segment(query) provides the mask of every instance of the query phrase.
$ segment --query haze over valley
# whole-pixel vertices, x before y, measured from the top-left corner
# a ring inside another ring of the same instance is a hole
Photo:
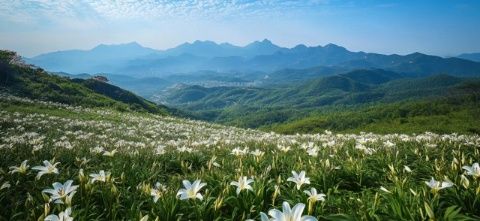
[[[54,74],[67,77],[88,79],[98,75],[107,77],[110,83],[129,90],[151,101],[183,110],[189,117],[247,127],[269,127],[273,124],[292,121],[316,113],[320,110],[335,108],[339,106],[374,105],[380,103],[395,103],[404,100],[415,100],[436,99],[466,93],[456,89],[468,82],[477,82],[480,71],[480,65],[472,56],[460,55],[456,57],[440,57],[416,52],[404,55],[361,52],[354,52],[337,45],[312,46],[298,45],[292,48],[281,47],[266,39],[259,41],[255,41],[242,47],[226,43],[216,43],[212,41],[196,41],[165,50],[157,50],[145,47],[135,42],[116,45],[102,44],[90,50],[68,50],[42,54],[25,60]],[[266,114],[272,112],[277,114]]]

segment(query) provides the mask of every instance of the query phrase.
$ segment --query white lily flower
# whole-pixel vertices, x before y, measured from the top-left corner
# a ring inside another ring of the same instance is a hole
[[[471,167],[469,166],[463,166],[462,168],[467,171],[467,175],[470,175],[476,177],[474,178],[479,178],[480,176],[480,168],[479,163],[474,163]]]
[[[153,198],[153,201],[156,203],[161,196],[163,191],[164,192],[166,190],[165,186],[161,184],[158,181],[155,185],[155,188],[151,188],[150,193]]]
[[[71,209],[70,207],[65,210],[66,211],[60,212],[60,214],[58,216],[53,214],[52,215],[48,215],[44,220],[47,221],[73,221],[73,217],[69,216],[71,215]]]
[[[291,148],[290,146],[278,145],[278,147],[277,147],[280,151],[284,152],[288,152]]]
[[[452,187],[453,185],[453,183],[449,181],[442,181],[444,182],[437,181],[432,177],[430,181],[429,182],[425,181],[425,182],[432,190],[435,193],[442,189]]]
[[[316,217],[310,216],[302,216],[303,211],[305,207],[305,204],[300,203],[296,204],[292,209],[287,201],[282,204],[283,210],[284,211],[281,211],[276,209],[272,209],[267,213],[273,218],[269,219],[268,217],[265,213],[261,212],[260,214],[261,218],[261,221],[317,221]]]
[[[161,155],[165,153],[166,152],[165,150],[165,146],[161,145],[160,145],[156,147],[155,150],[155,154],[157,155]]]
[[[59,162],[53,163],[53,164],[46,160],[44,161],[43,162],[44,166],[38,166],[32,167],[32,170],[37,170],[39,171],[36,177],[37,180],[41,178],[44,174],[50,174],[55,173],[53,174],[58,174],[59,172],[58,168],[55,167],[59,164]]]
[[[321,201],[325,201],[325,198],[324,198],[326,195],[322,193],[318,194],[316,189],[312,187],[311,190],[305,190],[304,193],[305,193],[309,196],[308,201],[312,202]]]
[[[391,148],[396,146],[397,145],[389,140],[388,140],[384,142],[383,145],[388,148]]]
[[[305,171],[301,171],[299,175],[296,171],[292,171],[292,173],[293,177],[290,177],[286,180],[288,181],[296,183],[296,186],[297,190],[301,190],[300,189],[303,184],[310,184],[310,178],[306,177],[306,175]]]
[[[248,148],[241,149],[240,147],[237,147],[233,149],[231,153],[232,154],[236,156],[240,156],[244,155],[248,153]]]
[[[240,194],[241,191],[245,189],[248,190],[253,191],[253,189],[251,185],[249,184],[254,182],[253,179],[247,179],[247,177],[246,176],[240,177],[239,178],[237,183],[237,181],[233,181],[229,184],[237,187],[236,191],[237,195]]]
[[[50,202],[51,201],[58,204],[63,204],[65,199],[69,205],[73,196],[76,192],[76,190],[78,187],[78,185],[74,186],[72,186],[73,180],[69,180],[62,184],[58,182],[53,183],[53,189],[46,189],[41,192],[43,192],[51,194],[50,198]]]
[[[184,188],[180,189],[177,193],[177,197],[180,196],[180,199],[183,200],[190,199],[194,199],[196,198],[200,200],[203,200],[203,196],[199,193],[198,193],[202,187],[206,186],[206,183],[201,183],[201,180],[195,180],[193,184],[189,181],[187,180],[183,180],[183,182]]]
[[[109,172],[105,172],[104,170],[100,170],[99,173],[95,174],[95,173],[90,174],[91,179],[91,183],[92,183],[96,182],[94,181],[107,182],[110,178],[111,173]]]
[[[213,156],[207,163],[208,168],[211,169],[212,166],[218,167],[222,167],[221,166],[220,164],[216,162],[217,157],[215,156]]]
[[[29,165],[27,165],[28,160],[24,160],[20,165],[20,166],[16,167],[18,166],[13,166],[9,167],[10,171],[8,172],[11,174],[16,173],[25,174],[27,171],[29,167]]]
[[[258,149],[255,150],[249,153],[256,157],[262,157],[264,154],[264,152]]]
[[[307,149],[307,152],[309,156],[316,157],[318,154],[318,149],[316,148],[311,148]]]
[[[117,149],[115,149],[111,151],[105,151],[103,152],[103,156],[113,157],[117,151]]]
[[[95,153],[100,153],[104,152],[104,148],[100,146],[96,146],[95,148],[91,148],[90,151],[90,152]]]

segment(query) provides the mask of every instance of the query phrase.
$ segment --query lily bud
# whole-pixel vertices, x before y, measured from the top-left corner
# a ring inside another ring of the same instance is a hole
[[[114,184],[112,184],[111,191],[113,194],[117,194],[118,192],[118,190]]]
[[[50,202],[50,197],[43,192],[42,191],[42,196],[45,202],[48,203]]]
[[[125,174],[123,171],[120,177],[121,181],[125,181]]]
[[[419,195],[418,194],[417,192],[410,188],[410,192],[415,196]]]
[[[465,189],[469,189],[468,188],[470,184],[470,183],[467,177],[462,174],[461,177],[461,184]]]
[[[46,217],[50,212],[50,204],[49,203],[45,203],[44,206],[44,213]]]
[[[69,206],[73,205],[72,204],[73,195],[75,194],[70,194],[69,196],[68,194],[65,200],[65,203]]]
[[[214,208],[216,212],[217,211],[222,207],[223,203],[223,197],[219,197],[215,200],[214,204]]]
[[[78,175],[80,183],[83,183],[87,181],[87,179],[84,173],[83,169],[80,169],[79,171],[79,175]]]

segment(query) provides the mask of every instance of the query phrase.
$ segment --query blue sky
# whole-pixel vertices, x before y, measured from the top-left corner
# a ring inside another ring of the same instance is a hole
[[[480,0],[365,0],[361,1],[323,0],[306,0],[302,1],[284,0],[188,0],[184,1],[176,0],[51,0],[0,0],[0,48],[18,51],[25,56],[31,56],[45,52],[68,49],[89,49],[101,43],[112,44],[136,41],[143,45],[158,49],[170,48],[182,43],[197,40],[212,40],[218,42],[228,42],[239,45],[266,38],[279,45],[289,47],[299,44],[313,45],[338,44],[354,51],[407,54],[415,51],[444,56],[451,56],[466,52],[480,52]]]

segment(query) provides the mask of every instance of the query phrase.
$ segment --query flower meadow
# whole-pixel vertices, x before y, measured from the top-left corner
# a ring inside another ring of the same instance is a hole
[[[421,133],[423,134],[341,134],[335,133],[284,135],[248,129],[242,129],[197,121],[150,114],[68,106],[63,104],[26,99],[0,93],[0,220],[231,220],[414,220],[480,220],[480,136],[474,135]]]

